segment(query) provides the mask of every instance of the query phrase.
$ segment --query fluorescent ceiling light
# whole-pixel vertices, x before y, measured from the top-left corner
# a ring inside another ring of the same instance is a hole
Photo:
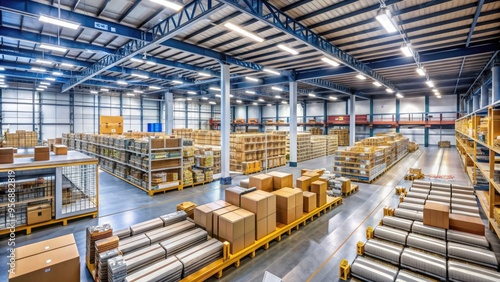
[[[105,92],[109,92],[109,89],[105,88],[101,88],[100,91]]]
[[[382,84],[380,82],[376,81],[374,81],[373,84],[374,85],[378,87],[382,86]]]
[[[293,55],[297,55],[300,53],[294,49],[293,49],[282,44],[278,44],[277,47],[283,50],[292,54]]]
[[[128,93],[125,95],[130,96],[135,96],[135,94],[133,93]]]
[[[50,81],[54,81],[57,79],[50,77],[45,78],[45,79]]]
[[[311,97],[315,97],[317,96],[313,93],[309,93],[308,96]]]
[[[52,75],[61,76],[64,74],[62,72],[54,71],[53,73],[52,71]]]
[[[157,90],[161,89],[161,87],[153,86],[149,86],[149,89],[152,90]]]
[[[31,69],[32,71],[41,72],[46,72],[46,69],[44,68],[32,67]]]
[[[217,102],[209,101],[209,104],[215,105],[216,103]]]
[[[245,90],[245,93],[250,94],[256,94],[256,92],[255,91],[251,91],[247,90],[246,92]]]
[[[74,65],[73,64],[65,63],[61,63],[61,66],[70,67],[74,67]]]
[[[276,75],[280,75],[281,74],[277,71],[267,68],[263,68],[263,71],[266,72]]]
[[[261,98],[259,98],[258,101],[261,102],[265,102],[265,100]]]
[[[37,87],[41,88],[46,89],[47,87],[48,86],[40,85]]]
[[[281,99],[281,96],[279,95],[275,95],[276,100],[277,99]]]
[[[441,97],[441,95],[439,95],[436,97],[440,99]]]
[[[321,60],[335,67],[339,66],[340,64],[337,62],[331,59],[325,57],[324,56]]]
[[[360,74],[356,75],[357,78],[361,80],[366,80],[366,77],[364,75]]]
[[[187,93],[192,95],[196,95],[197,93],[193,91],[188,91]]]
[[[248,80],[256,82],[260,81],[259,80],[259,79],[251,77],[246,76],[245,79]]]
[[[411,47],[411,44],[407,43],[405,43],[400,47],[402,48],[400,48],[403,53],[406,57],[412,57],[413,55],[413,51]]]
[[[328,98],[332,100],[337,100],[337,97],[331,96]]]
[[[36,62],[42,64],[53,64],[53,62],[41,59],[37,59]]]
[[[59,46],[45,44],[41,44],[40,47],[40,48],[48,50],[62,52],[66,52],[67,50],[66,48]]]
[[[221,95],[220,94],[216,94],[215,97],[221,97]]]
[[[149,65],[153,65],[152,66],[156,65],[156,62],[150,61],[146,61],[145,63]]]
[[[149,0],[152,2],[162,5],[166,7],[174,10],[177,11],[181,10],[183,7],[184,6],[175,3],[171,1],[163,0]]]
[[[183,81],[177,80],[173,80],[172,83],[179,84],[183,84]]]
[[[122,85],[128,85],[128,83],[127,82],[122,80],[120,80],[116,81],[117,84]]]
[[[209,90],[220,91],[221,91],[221,89],[216,87],[209,87]]]
[[[38,20],[42,22],[48,23],[75,30],[80,26],[80,23],[70,21],[58,18],[48,16],[44,15],[40,15],[39,19]]]
[[[6,69],[4,67],[0,67],[0,71],[4,71]]]
[[[240,100],[236,100],[236,103],[242,103],[242,101]]]
[[[386,92],[390,93],[394,93],[394,91],[392,89],[388,88],[386,88]]]
[[[230,94],[230,98],[233,98],[235,96],[232,94]]]
[[[227,22],[229,23],[224,24],[224,26],[240,34],[253,40],[257,42],[262,42],[265,40],[257,35],[247,31],[240,27],[234,24]]]
[[[396,97],[400,98],[404,98],[404,96],[400,93],[398,92],[396,95]]]
[[[421,76],[425,76],[425,71],[423,67],[420,67],[416,69],[416,72]]]
[[[202,97],[203,100],[208,100],[208,98],[206,97]]]
[[[135,58],[131,58],[130,61],[138,63],[144,63],[144,61],[140,59]]]
[[[90,91],[91,94],[98,94],[98,91]]]
[[[280,102],[283,104],[287,104],[287,102],[285,101]]]
[[[132,74],[132,76],[134,76],[144,79],[148,79],[149,77],[149,76],[142,74]]]
[[[0,78],[4,78],[5,76],[4,75],[0,75]]]
[[[438,92],[433,93],[437,96],[438,96],[442,95]]]
[[[190,97],[186,98],[187,101],[192,101],[192,98],[188,98]]]
[[[206,77],[210,77],[211,75],[209,73],[203,72],[198,72],[198,75]]]
[[[385,28],[388,33],[393,33],[397,31],[398,30],[392,18],[392,16],[390,12],[387,8],[381,8],[377,13],[376,20]]]
[[[272,104],[267,104],[267,106],[272,106]]]
[[[9,85],[2,84],[1,86],[0,84],[0,88],[7,88],[8,86]]]
[[[439,92],[438,91],[438,89],[435,88],[431,90],[434,92],[435,93]]]
[[[44,91],[44,89],[42,88],[36,88],[36,90],[40,91]]]
[[[144,91],[138,90],[133,90],[134,93],[142,94],[143,92]]]
[[[257,102],[253,102],[252,105],[258,105],[258,103]]]
[[[42,82],[44,81],[40,82],[40,84],[45,85],[51,85],[51,83],[47,82]]]
[[[275,86],[271,87],[272,90],[279,91],[283,91],[283,89],[278,87],[273,87]]]
[[[427,82],[426,80],[426,84],[430,87],[434,87],[434,82],[433,84],[432,80],[428,80]]]

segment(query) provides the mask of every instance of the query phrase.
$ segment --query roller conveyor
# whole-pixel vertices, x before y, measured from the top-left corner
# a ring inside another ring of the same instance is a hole
[[[388,226],[406,231],[411,231],[411,229],[413,222],[414,221],[406,219],[390,216],[384,216],[382,220],[383,224],[383,225]]]
[[[395,280],[397,276],[398,268],[393,266],[388,265],[378,261],[358,256],[354,261],[351,266],[351,275],[357,278],[361,279],[365,281],[390,282]]]
[[[448,256],[451,258],[455,258],[470,262],[479,264],[494,268],[496,269],[498,265],[498,261],[497,261],[495,253],[491,251],[476,247],[464,245],[459,243],[449,242],[448,245]]]
[[[430,190],[425,188],[421,188],[411,187],[410,190],[410,192],[413,192],[423,194],[429,194],[429,192]]]
[[[410,198],[425,199],[423,200],[427,199],[428,195],[427,193],[419,193],[411,191],[407,193],[406,197]]]
[[[447,183],[436,182],[432,182],[431,187],[431,189],[436,188],[446,188],[450,189],[451,188],[451,184]]]
[[[452,199],[461,199],[465,200],[474,201],[476,200],[476,197],[472,194],[467,194],[453,193],[452,195]]]
[[[453,210],[458,210],[471,213],[475,213],[479,214],[479,208],[476,206],[465,205],[452,203],[451,208]]]
[[[377,238],[383,239],[392,242],[397,243],[402,245],[406,245],[406,239],[408,235],[408,232],[398,229],[390,227],[382,226],[378,226],[374,231],[374,236]]]
[[[446,229],[435,227],[425,225],[421,222],[417,221],[416,220],[412,226],[412,232],[414,233],[421,234],[437,238],[444,240],[446,239]]]
[[[427,181],[421,180],[414,180],[413,183],[413,185],[418,185],[426,187],[430,187],[429,188],[431,187],[431,183]]]
[[[461,195],[470,196],[474,196],[474,191],[472,190],[473,191],[465,190],[452,190],[452,196]]]
[[[424,205],[415,204],[404,202],[401,203],[400,202],[398,207],[401,208],[411,210],[419,211],[423,211],[424,207]]]
[[[425,203],[425,199],[413,198],[409,197],[405,197],[403,200],[403,202],[407,203],[411,203],[415,204],[424,205]]]
[[[448,192],[450,191],[450,188],[440,187],[434,187],[434,186],[430,189],[433,191]]]
[[[451,192],[448,191],[448,192],[441,191],[431,190],[429,194],[432,195],[446,197],[450,198],[451,196]]]
[[[431,200],[427,200],[426,203],[434,203],[447,206],[450,207],[450,203],[442,202]]]
[[[455,190],[462,190],[469,191],[473,192],[474,190],[475,189],[471,186],[462,185],[456,184],[452,184],[452,189]]]
[[[451,203],[454,204],[465,205],[472,206],[476,206],[477,208],[477,201],[473,200],[466,200],[458,198],[452,198]]]
[[[446,241],[422,235],[410,233],[407,239],[407,246],[416,248],[441,255],[446,256],[447,252],[447,245]]]
[[[397,279],[396,277],[396,282],[434,282],[438,280],[436,280],[429,277],[426,277],[417,273],[405,269],[401,269],[398,274]]]
[[[394,215],[397,217],[413,220],[423,221],[423,217],[422,212],[406,209],[398,208],[396,209],[395,210]]]
[[[448,260],[448,276],[450,281],[462,281],[485,282],[500,281],[500,274],[496,271],[489,268],[485,268],[478,265],[463,262],[454,260]]]
[[[449,196],[445,197],[439,196],[434,194],[430,194],[426,200],[433,201],[444,203],[449,205],[451,201],[450,197]]]
[[[366,242],[364,248],[364,252],[368,255],[391,263],[396,265],[400,265],[399,264],[400,257],[404,247],[401,245],[394,244],[386,241],[375,239],[371,239]]]
[[[480,217],[479,213],[472,213],[464,211],[458,210],[452,210],[452,213],[457,214],[468,216],[475,217]]]
[[[460,243],[468,245],[486,248],[490,247],[489,246],[489,244],[485,236],[482,236],[464,232],[452,230],[448,230],[447,233],[447,239],[449,242],[453,242]]]
[[[401,256],[401,266],[423,273],[430,276],[436,277],[442,279],[446,279],[447,275],[447,262],[445,258],[441,256],[436,255],[410,248],[405,248]]]

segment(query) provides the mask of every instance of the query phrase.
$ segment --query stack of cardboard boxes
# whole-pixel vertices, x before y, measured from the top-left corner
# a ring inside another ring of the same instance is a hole
[[[14,163],[14,149],[11,147],[7,147],[5,148],[0,148],[0,164],[10,164]]]
[[[277,211],[276,214],[276,221],[283,224],[289,224],[303,216],[303,192],[301,189],[283,188],[273,192],[276,196]]]
[[[219,240],[230,242],[230,252],[234,254],[254,244],[256,235],[255,228],[255,214],[244,209],[238,209],[221,215],[219,219]]]
[[[256,237],[255,239],[258,240],[262,238],[268,234],[274,232],[276,228],[276,197],[274,194],[259,190],[255,191],[241,196],[241,208],[249,211],[255,214],[256,227],[255,231]]]

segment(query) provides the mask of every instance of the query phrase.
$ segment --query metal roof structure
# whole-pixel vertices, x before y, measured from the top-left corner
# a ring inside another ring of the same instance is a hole
[[[256,101],[258,96],[267,103],[277,103],[276,94],[286,99],[289,80],[298,80],[299,99],[328,99],[332,95],[341,99],[350,93],[366,98],[389,98],[400,92],[406,97],[433,95],[432,89],[425,84],[426,80],[431,78],[441,95],[470,94],[478,80],[483,71],[500,49],[500,1],[486,0],[407,0],[367,1],[283,0],[203,0],[172,1],[184,7],[178,12],[150,0],[62,0],[14,1],[0,0],[0,66],[6,81],[21,87],[35,89],[39,82],[50,78],[54,89],[61,91],[76,91],[90,94],[91,90],[99,91],[101,87],[127,92],[134,89],[144,91],[144,95],[155,95],[172,90],[175,97],[216,97],[217,91],[209,88],[220,87],[220,63],[231,64],[231,94],[245,101]],[[388,33],[375,18],[381,9],[381,1],[390,12],[399,32]],[[78,28],[62,27],[39,20],[40,15],[52,16],[80,24]],[[226,23],[232,23],[261,38],[261,43],[228,28]],[[411,44],[413,57],[405,57],[400,49],[404,42]],[[335,68],[321,60],[324,56],[341,64]],[[300,53],[295,56],[277,46],[281,44],[291,48]],[[420,65],[426,70],[426,76],[419,76],[415,70]],[[278,75],[263,71],[264,67],[279,72]],[[355,77],[360,73],[366,76],[364,81]],[[374,86],[373,81],[378,81],[385,86]],[[392,94],[386,92],[386,87],[395,90]],[[282,91],[272,90],[272,86],[279,87]],[[123,80],[128,84],[116,84]],[[49,48],[42,48],[45,43]]]

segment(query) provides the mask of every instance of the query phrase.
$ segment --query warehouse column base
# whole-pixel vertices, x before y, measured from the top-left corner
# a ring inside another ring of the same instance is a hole
[[[289,166],[292,167],[297,167],[297,162],[289,162]]]
[[[220,180],[220,184],[223,185],[228,185],[232,184],[232,178],[230,177],[224,177],[226,178],[221,178]]]

